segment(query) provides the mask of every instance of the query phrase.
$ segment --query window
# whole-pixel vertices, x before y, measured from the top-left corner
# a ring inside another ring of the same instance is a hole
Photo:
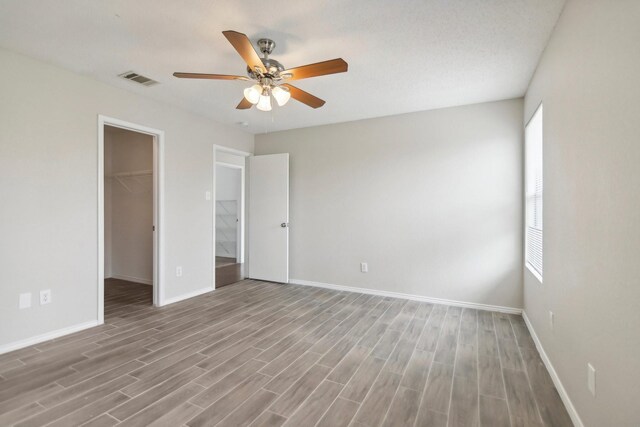
[[[543,269],[543,108],[541,104],[525,128],[525,196],[526,200],[525,237],[525,264],[542,283]]]

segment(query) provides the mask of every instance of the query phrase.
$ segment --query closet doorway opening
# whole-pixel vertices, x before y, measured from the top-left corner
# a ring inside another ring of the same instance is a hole
[[[161,159],[163,132],[101,116],[99,120],[99,215],[98,258],[99,262],[98,293],[98,322],[103,323],[105,317],[124,315],[143,311],[148,307],[162,305],[162,298],[160,274],[160,231]]]
[[[214,288],[219,288],[240,281],[246,277],[246,272],[244,260],[245,220],[245,162],[247,153],[216,146],[214,152],[215,159],[214,192],[215,196],[214,213],[214,249],[215,263]]]

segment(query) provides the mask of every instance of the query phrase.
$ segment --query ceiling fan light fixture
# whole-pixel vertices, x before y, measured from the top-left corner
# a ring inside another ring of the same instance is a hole
[[[272,89],[273,98],[274,97],[279,107],[280,106],[284,106],[289,100],[291,96],[290,91],[286,88],[278,86],[277,86]]]
[[[257,105],[257,108],[262,111],[271,111],[272,109],[270,96],[269,95],[267,91],[266,95],[261,95]]]
[[[243,90],[243,99],[237,104],[236,109],[241,110],[249,110],[254,105],[262,111],[272,111],[271,97],[272,93],[279,106],[284,106],[291,98],[308,106],[315,109],[322,107],[326,102],[303,90],[289,84],[284,84],[280,87],[276,86],[286,80],[299,80],[339,73],[348,72],[348,64],[341,58],[324,61],[292,68],[286,68],[278,61],[269,57],[275,46],[275,42],[270,39],[260,39],[257,43],[263,57],[258,56],[258,53],[247,35],[236,31],[228,30],[222,32],[231,45],[245,62],[247,76],[204,73],[176,72],[172,73],[176,78],[187,79],[230,80],[252,81],[253,85]]]
[[[259,102],[261,94],[262,94],[262,88],[260,85],[256,84],[248,88],[244,89],[244,97],[251,103],[255,105]]]

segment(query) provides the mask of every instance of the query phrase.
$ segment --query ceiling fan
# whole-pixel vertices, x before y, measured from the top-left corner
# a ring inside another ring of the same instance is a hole
[[[237,105],[236,109],[249,109],[255,104],[260,111],[271,111],[271,95],[280,107],[284,105],[292,98],[315,109],[324,105],[325,101],[285,82],[338,73],[347,72],[348,64],[340,58],[288,69],[285,69],[281,63],[269,57],[275,46],[275,42],[270,39],[260,39],[257,44],[264,57],[260,58],[246,35],[235,31],[223,31],[223,34],[247,64],[247,76],[174,72],[174,76],[180,78],[223,80],[231,80],[254,81],[254,85],[244,90],[244,99]]]

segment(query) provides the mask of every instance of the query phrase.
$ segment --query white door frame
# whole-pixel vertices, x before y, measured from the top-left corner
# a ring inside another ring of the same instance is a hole
[[[240,263],[245,263],[245,250],[246,212],[245,208],[246,198],[246,158],[254,154],[251,153],[215,144],[213,146],[213,163],[214,167],[213,174],[212,194],[213,210],[213,228],[213,246],[213,289],[216,289],[215,276],[216,231],[216,171],[217,165],[222,165],[226,167],[236,168],[241,170],[241,197],[239,209],[240,226],[239,231],[238,244],[240,248],[238,259]],[[237,165],[220,161],[217,160],[217,152],[223,152],[243,157],[245,157],[245,166]],[[246,264],[245,269],[246,272]]]
[[[164,229],[163,225],[164,211],[163,199],[164,193],[164,153],[165,141],[164,131],[132,123],[102,115],[98,115],[98,174],[97,178],[98,186],[98,246],[97,250],[98,258],[98,272],[97,283],[98,295],[97,302],[98,324],[104,324],[104,126],[106,125],[149,135],[153,137],[153,222],[155,230],[153,236],[153,305],[158,306],[164,305],[164,283],[162,271],[164,255],[163,247],[164,239]]]

